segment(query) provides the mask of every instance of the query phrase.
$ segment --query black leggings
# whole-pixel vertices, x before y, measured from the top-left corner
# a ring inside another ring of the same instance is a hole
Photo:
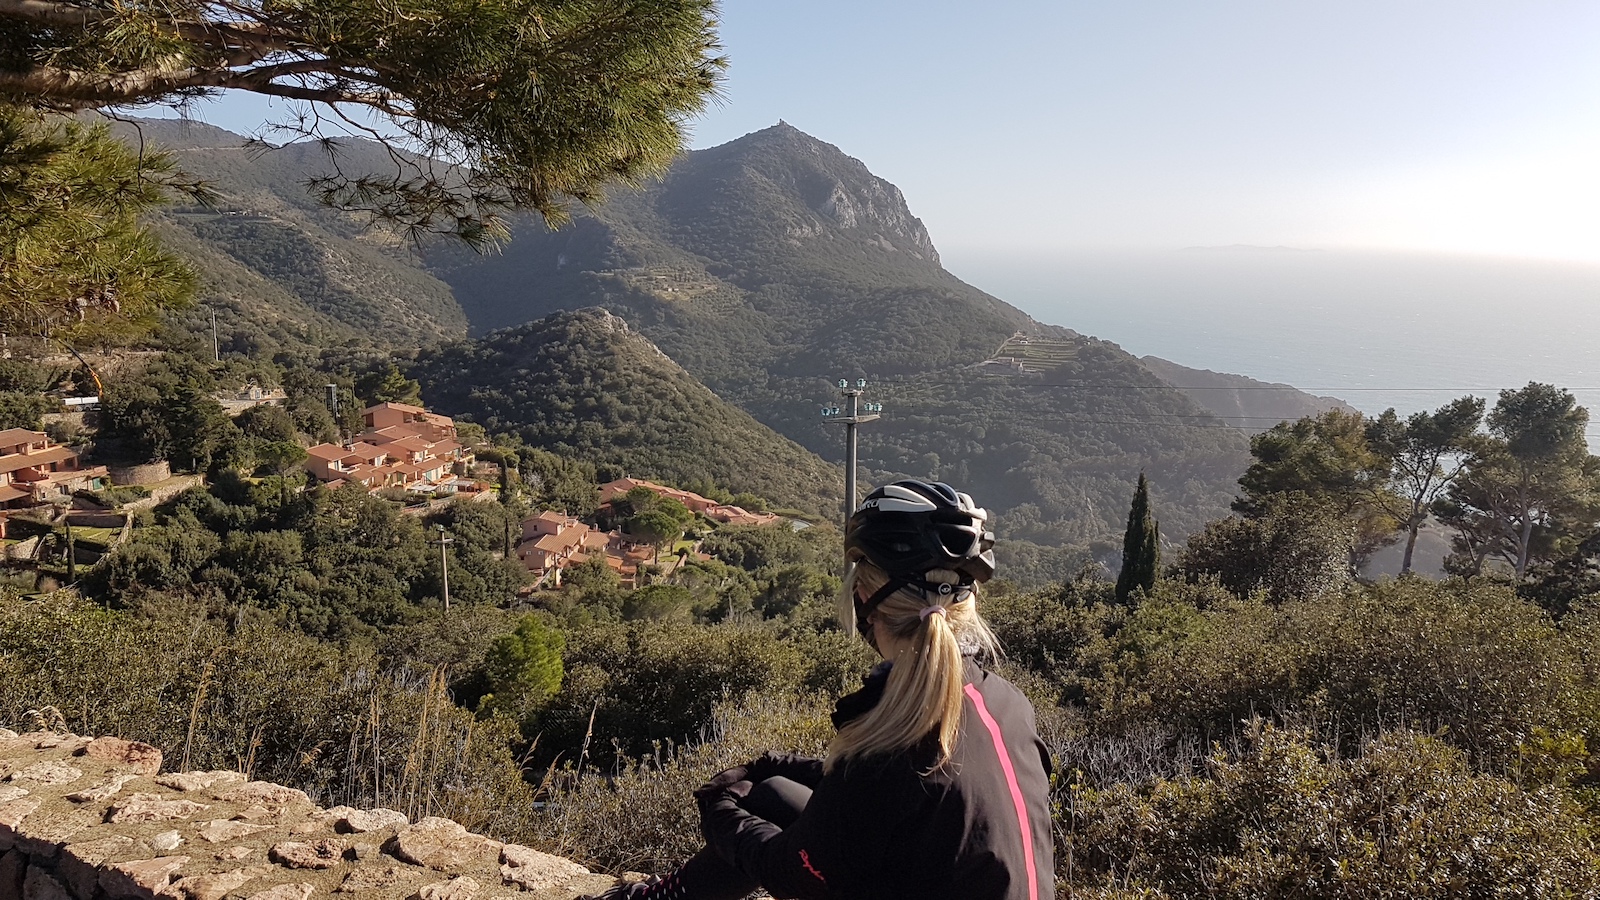
[[[755,892],[761,885],[727,862],[712,847],[706,847],[645,893],[640,900],[737,900]],[[787,778],[773,777],[756,783],[738,806],[743,809],[782,828],[787,828],[796,820],[810,799],[812,790]]]

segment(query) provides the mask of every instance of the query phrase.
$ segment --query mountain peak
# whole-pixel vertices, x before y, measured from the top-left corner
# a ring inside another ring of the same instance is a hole
[[[786,240],[804,244],[839,233],[879,250],[902,255],[937,266],[941,260],[923,222],[911,212],[902,192],[893,183],[872,173],[864,163],[832,145],[781,120],[776,124],[690,156],[694,168],[724,169],[748,183],[753,182],[780,203],[787,199],[790,212]]]

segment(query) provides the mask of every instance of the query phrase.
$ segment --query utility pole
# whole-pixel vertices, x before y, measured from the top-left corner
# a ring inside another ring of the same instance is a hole
[[[213,336],[214,360],[220,362],[220,346],[218,336],[218,329],[215,308],[207,306],[210,312],[211,325]]]
[[[446,534],[444,526],[440,524],[435,526],[439,536],[437,540],[429,543],[437,543],[441,549],[441,561],[442,593],[444,610],[448,612],[450,608],[448,573],[448,565],[447,548],[449,544],[453,543],[453,539]]]
[[[866,379],[858,379],[852,384],[848,379],[840,379],[837,383],[846,404],[843,410],[836,406],[823,408],[822,414],[828,422],[845,424],[846,428],[846,493],[844,507],[844,518],[846,522],[854,511],[857,500],[856,476],[857,472],[857,425],[877,420],[883,408],[882,404],[874,403],[861,404],[861,398],[867,385]]]
[[[346,434],[339,411],[339,396],[338,385],[334,383],[326,383],[327,398],[326,405],[332,416],[338,429],[341,442],[345,440]]]

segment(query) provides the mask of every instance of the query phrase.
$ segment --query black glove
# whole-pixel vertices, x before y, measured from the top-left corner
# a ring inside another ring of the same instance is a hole
[[[718,799],[731,793],[738,798],[743,798],[753,786],[747,766],[736,766],[720,772],[704,785],[694,791],[697,804],[703,812],[708,805]],[[743,790],[734,793],[732,789],[742,783],[744,785]]]

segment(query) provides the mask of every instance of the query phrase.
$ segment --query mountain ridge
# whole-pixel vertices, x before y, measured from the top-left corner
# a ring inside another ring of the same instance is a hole
[[[615,190],[603,206],[576,210],[571,226],[553,232],[532,216],[513,216],[512,237],[497,256],[477,256],[459,245],[431,241],[413,255],[363,231],[357,217],[315,207],[295,180],[317,171],[314,147],[271,151],[272,166],[254,168],[233,151],[213,152],[226,133],[190,132],[181,159],[203,159],[240,215],[175,225],[196,234],[236,227],[255,213],[284,220],[348,266],[376,258],[416,273],[420,307],[386,311],[377,279],[361,280],[359,302],[319,296],[302,285],[310,268],[275,259],[251,269],[353,339],[427,348],[471,334],[492,338],[502,329],[581,309],[599,307],[620,318],[710,391],[830,464],[841,462],[840,437],[815,410],[838,403],[835,379],[868,379],[870,397],[890,407],[861,437],[863,475],[867,484],[900,476],[959,481],[1000,513],[1001,528],[1013,539],[1083,549],[1120,531],[1137,472],[1149,473],[1166,533],[1177,538],[1226,511],[1247,458],[1247,440],[1218,411],[1183,394],[1115,344],[1041,321],[950,274],[902,192],[836,147],[782,123],[717,147],[685,154],[660,181],[634,191]],[[259,248],[223,235],[213,251],[248,268]],[[373,149],[356,146],[347,160]]]

